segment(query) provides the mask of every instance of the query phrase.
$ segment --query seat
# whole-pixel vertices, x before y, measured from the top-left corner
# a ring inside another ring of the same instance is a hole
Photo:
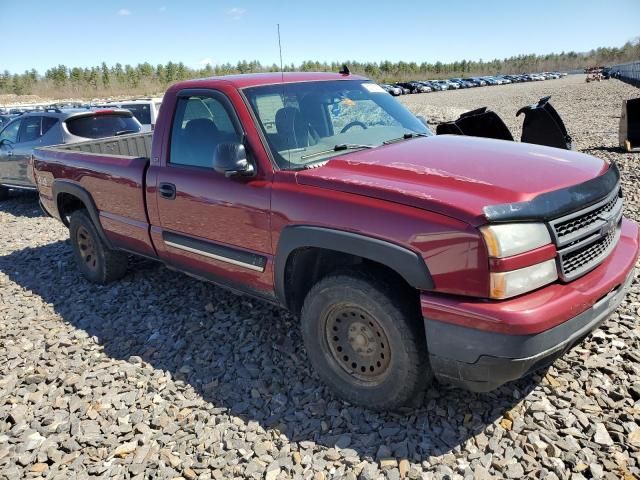
[[[213,154],[220,140],[220,133],[213,121],[207,118],[192,119],[188,121],[183,132],[182,139],[186,148],[182,149],[187,158],[180,162],[196,166],[211,167],[213,159]]]
[[[297,148],[304,148],[316,143],[312,136],[309,124],[298,109],[294,107],[283,107],[276,112],[275,121],[277,135],[275,139],[276,143],[276,147],[279,151]]]

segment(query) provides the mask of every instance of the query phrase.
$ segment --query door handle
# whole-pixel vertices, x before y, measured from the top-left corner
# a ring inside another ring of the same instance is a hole
[[[158,189],[161,197],[168,199],[175,199],[176,197],[176,188],[174,184],[170,183],[160,183],[159,185],[159,189]]]

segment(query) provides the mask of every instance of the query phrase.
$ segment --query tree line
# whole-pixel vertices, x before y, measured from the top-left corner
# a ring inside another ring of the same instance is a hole
[[[177,81],[219,75],[260,72],[280,72],[280,65],[263,65],[258,60],[250,61],[243,60],[234,64],[208,65],[196,69],[187,67],[182,62],[153,65],[147,62],[133,66],[117,63],[111,67],[105,63],[89,68],[71,67],[60,65],[49,69],[42,74],[33,69],[20,74],[7,71],[0,73],[0,93],[21,95],[30,94],[53,98],[76,97],[93,98],[120,95],[147,95],[160,93],[169,85]],[[343,64],[347,64],[352,72],[361,74],[380,82],[391,82],[415,79],[423,79],[547,71],[568,71],[598,65],[611,65],[640,59],[640,38],[619,47],[602,47],[585,53],[565,52],[540,55],[530,54],[513,56],[505,59],[481,60],[464,60],[446,63],[442,62],[361,62],[353,60],[334,62],[305,61],[298,65],[290,64],[282,66],[284,71],[338,71]]]

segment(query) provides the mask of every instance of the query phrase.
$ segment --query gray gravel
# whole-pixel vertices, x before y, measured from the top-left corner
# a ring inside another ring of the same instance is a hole
[[[124,280],[104,288],[84,282],[73,265],[66,229],[55,221],[41,216],[33,195],[17,195],[0,206],[0,478],[164,478],[211,479],[249,478],[284,479],[472,478],[629,479],[640,476],[640,331],[637,326],[640,309],[640,286],[636,283],[622,306],[598,331],[540,375],[510,384],[488,395],[476,395],[444,387],[430,391],[422,408],[399,414],[376,413],[347,405],[333,397],[310,369],[295,320],[285,312],[139,260]],[[566,121],[578,149],[619,162],[624,174],[627,215],[640,221],[640,204],[637,187],[640,156],[621,153],[614,147],[621,99],[639,95],[638,90],[613,80],[589,85],[578,78],[405,97],[401,99],[418,113],[450,119],[466,109],[487,105],[495,108],[515,129],[515,110],[547,93]]]

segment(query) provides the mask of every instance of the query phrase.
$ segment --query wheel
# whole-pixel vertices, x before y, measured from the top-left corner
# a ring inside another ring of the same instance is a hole
[[[0,186],[0,201],[5,200],[9,198],[9,189],[3,186]]]
[[[71,214],[69,225],[70,237],[75,260],[80,271],[92,283],[105,284],[123,277],[127,269],[127,255],[121,252],[111,250],[104,244],[90,218],[85,210],[77,210]]]
[[[395,292],[387,285],[371,275],[355,270],[340,273],[326,277],[313,286],[304,301],[301,316],[302,334],[311,363],[323,381],[339,396],[353,403],[376,409],[392,409],[414,405],[422,401],[423,390],[433,381],[433,375],[428,363],[425,337],[417,305]]]

